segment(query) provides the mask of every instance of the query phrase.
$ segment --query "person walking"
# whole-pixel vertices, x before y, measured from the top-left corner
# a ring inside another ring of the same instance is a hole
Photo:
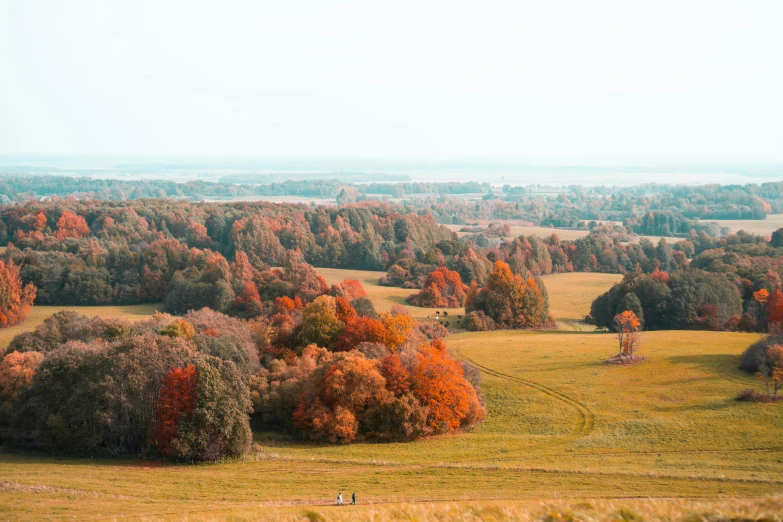
[[[351,505],[356,505],[356,494],[354,491],[352,494],[352,500]]]
[[[337,497],[337,505],[343,505],[343,502],[342,493],[340,492]]]

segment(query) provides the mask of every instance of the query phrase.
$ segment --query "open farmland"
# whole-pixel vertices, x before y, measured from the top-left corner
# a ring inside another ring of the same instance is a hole
[[[571,241],[583,238],[589,234],[591,230],[581,230],[534,226],[510,225],[511,233],[512,238],[523,235],[527,236],[536,235],[541,238],[546,238],[550,236],[554,233],[558,235],[561,240],[569,240]],[[471,233],[468,232],[459,232],[465,225],[444,225],[447,229],[457,233],[459,237],[463,237]],[[657,244],[663,236],[640,236],[633,242],[637,243],[642,238],[646,238],[655,244]],[[683,238],[671,237],[666,237],[666,240],[671,243],[681,240]],[[752,224],[753,221],[746,221]]]
[[[483,513],[501,520],[540,517],[554,510],[609,514],[624,509],[652,518],[723,509],[739,513],[777,512],[781,500],[754,502],[715,499],[726,496],[759,497],[783,489],[783,445],[780,441],[783,411],[780,405],[740,403],[732,399],[740,389],[755,385],[753,378],[736,369],[738,356],[757,334],[686,331],[645,332],[641,352],[649,360],[637,366],[610,366],[601,362],[616,351],[614,335],[573,330],[573,324],[587,313],[591,299],[619,278],[615,275],[574,273],[546,276],[552,312],[563,329],[543,332],[505,331],[454,334],[447,339],[453,355],[482,369],[482,388],[489,413],[484,423],[471,433],[406,443],[334,445],[306,444],[276,433],[256,433],[253,453],[242,461],[208,465],[170,465],[157,461],[109,459],[61,458],[3,450],[0,456],[0,517],[15,519],[36,519],[47,513],[59,518],[101,518],[112,515],[203,519],[231,516],[242,518],[297,519],[307,515],[312,519],[435,519],[443,514]],[[359,278],[379,310],[387,310],[413,291],[377,286],[378,272],[318,269],[329,282]],[[361,506],[355,508],[327,506],[339,490],[348,495],[357,490]],[[153,308],[119,307],[109,313],[131,317],[150,313]],[[37,306],[25,329],[51,311]],[[640,498],[698,498],[665,504]],[[427,309],[410,308],[415,316],[426,316]],[[441,502],[430,507],[414,504],[423,501]]]
[[[763,220],[707,220],[713,221],[723,227],[729,227],[730,231],[735,233],[741,230],[755,234],[762,235],[768,235],[779,228],[783,228],[783,214],[770,214]]]
[[[583,230],[563,229],[535,226],[510,225],[512,237],[517,237],[521,235],[536,235],[542,238],[550,237],[555,232],[562,240],[575,240],[587,236],[590,230]],[[459,237],[464,237],[470,233],[459,231],[467,225],[443,225],[448,229],[457,233]]]

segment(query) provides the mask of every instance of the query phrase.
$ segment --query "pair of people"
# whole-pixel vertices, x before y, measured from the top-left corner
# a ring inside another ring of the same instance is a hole
[[[337,505],[343,505],[343,503],[342,492],[338,493],[337,501]],[[355,491],[352,495],[352,500],[351,505],[356,505],[356,495]]]

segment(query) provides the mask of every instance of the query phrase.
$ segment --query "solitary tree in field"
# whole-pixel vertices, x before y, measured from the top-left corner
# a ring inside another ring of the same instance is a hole
[[[640,340],[640,333],[639,331],[641,323],[638,317],[631,310],[627,310],[619,314],[615,315],[614,320],[620,351],[619,356],[628,358],[632,360],[633,358],[634,349],[637,348]]]

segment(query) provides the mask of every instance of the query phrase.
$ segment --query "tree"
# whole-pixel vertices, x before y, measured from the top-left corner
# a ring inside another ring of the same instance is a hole
[[[456,308],[464,305],[467,294],[467,286],[463,284],[460,274],[445,267],[441,267],[429,273],[420,292],[409,297],[408,302],[420,307],[441,307]]]
[[[27,317],[35,299],[37,289],[31,282],[23,286],[19,267],[15,266],[12,261],[5,262],[0,259],[0,328],[9,327],[23,322]]]
[[[616,312],[621,313],[627,310],[632,312],[637,318],[641,327],[643,327],[644,321],[644,316],[642,306],[640,301],[636,294],[632,292],[629,292],[621,299]]]
[[[55,237],[60,240],[68,238],[79,238],[89,236],[90,230],[86,222],[83,217],[75,214],[68,210],[65,210],[57,222],[57,230]]]
[[[173,451],[170,455],[180,459],[195,461],[216,461],[229,457],[238,457],[247,452],[250,446],[252,433],[250,429],[248,412],[252,411],[248,387],[233,362],[210,356],[199,355],[196,362],[197,374],[197,397],[194,408],[185,410],[180,417],[176,437],[171,440],[170,446]]]
[[[450,432],[476,424],[485,416],[486,412],[479,402],[475,389],[464,379],[462,366],[450,357],[447,350],[442,350],[433,346],[425,345],[420,348],[416,357],[416,362],[411,377],[413,394],[428,408],[427,424],[437,433]]]
[[[412,331],[416,327],[416,322],[411,316],[406,313],[394,313],[390,312],[383,316],[382,321],[385,328],[385,338],[383,342],[391,350],[396,350],[406,343]]]
[[[767,395],[771,396],[773,400],[777,400],[777,393],[783,386],[783,345],[779,344],[773,344],[767,348],[766,355],[758,358],[758,372],[755,374],[766,383]]]
[[[299,335],[302,345],[306,345],[315,344],[322,347],[327,347],[332,346],[337,339],[343,332],[345,325],[337,316],[335,297],[321,295],[303,309],[302,316],[301,331]]]
[[[43,354],[36,352],[28,352],[22,353],[14,351],[5,356],[0,363],[0,400],[12,400],[19,396],[22,392],[31,386],[33,378],[38,367],[44,359]]]
[[[165,376],[157,403],[154,442],[157,449],[161,454],[173,456],[177,453],[173,443],[178,434],[179,422],[183,415],[192,413],[196,407],[198,387],[198,375],[195,364],[190,364],[183,368],[173,368]]]
[[[515,328],[527,328],[544,326],[549,323],[548,306],[548,300],[545,288],[542,281],[537,281],[530,276],[527,280],[518,274],[513,274],[508,264],[501,261],[497,261],[492,272],[487,279],[486,285],[477,292],[471,289],[466,300],[466,313],[477,311],[484,312],[498,327]]]
[[[614,319],[617,336],[620,350],[619,357],[626,357],[633,361],[634,353],[634,349],[638,347],[640,336],[639,330],[642,322],[637,317],[630,309],[616,315]]]

